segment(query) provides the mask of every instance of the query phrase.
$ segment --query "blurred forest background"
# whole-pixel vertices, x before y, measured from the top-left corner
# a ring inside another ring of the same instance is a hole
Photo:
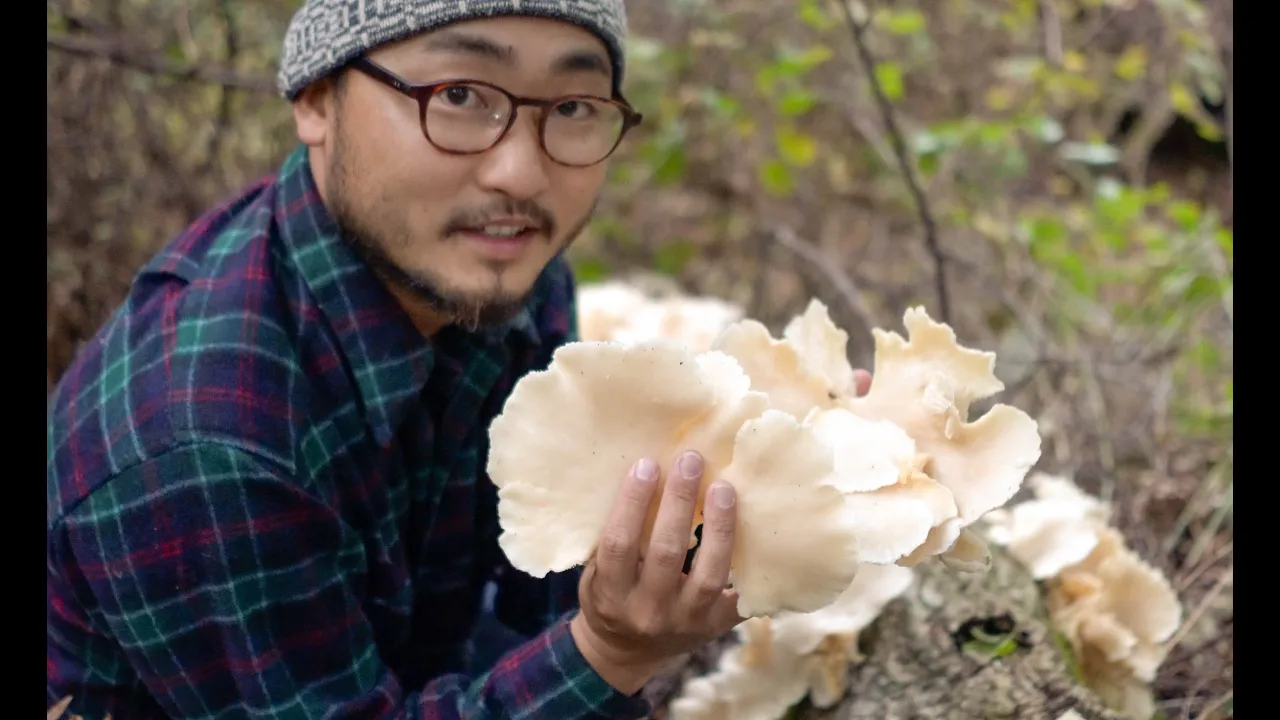
[[[842,6],[819,0],[649,0],[632,3],[628,97],[647,117],[616,157],[598,219],[571,252],[582,283],[644,270],[668,275],[683,291],[732,299],[774,329],[817,295],[850,333],[852,360],[871,368],[871,326],[899,330],[904,308],[917,303],[956,328],[964,345],[996,350],[1006,390],[998,400],[1025,408],[1040,421],[1045,440],[1042,469],[1068,476],[1112,504],[1130,546],[1172,578],[1188,617],[1154,687],[1167,717],[1222,717],[1233,689],[1233,395],[1232,0],[890,0]],[[273,76],[285,27],[299,0],[47,0],[47,381],[50,385],[121,297],[138,265],[194,217],[242,184],[273,170],[295,141],[289,107],[273,93]]]

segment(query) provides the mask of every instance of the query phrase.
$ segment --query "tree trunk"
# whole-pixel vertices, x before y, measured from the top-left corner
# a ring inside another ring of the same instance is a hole
[[[795,720],[835,720],[871,718],[878,720],[964,720],[1019,719],[1054,720],[1073,709],[1080,720],[1123,720],[1076,680],[1069,652],[1049,627],[1039,587],[1029,574],[999,547],[991,547],[992,567],[983,574],[967,574],[949,569],[934,559],[916,567],[917,580],[904,595],[893,601],[859,637],[859,648],[865,658],[850,667],[849,690],[835,707],[819,710],[804,700],[788,715]],[[655,704],[654,720],[667,720],[666,705],[677,696],[683,680],[709,672],[722,650],[738,642],[734,634],[691,655],[648,686],[645,693]],[[979,648],[962,640],[963,629],[976,627],[985,634]],[[994,630],[1001,638],[989,637]]]

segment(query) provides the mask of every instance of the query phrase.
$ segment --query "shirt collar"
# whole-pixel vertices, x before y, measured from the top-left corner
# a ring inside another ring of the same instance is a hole
[[[431,343],[422,337],[403,308],[347,243],[321,199],[312,174],[306,146],[300,146],[286,158],[277,179],[276,217],[286,256],[316,300],[320,310],[344,353],[364,404],[366,416],[380,445],[389,444],[408,406],[421,393],[436,362]],[[535,344],[541,341],[532,310],[536,297],[505,325],[472,334],[473,348],[501,344],[513,334]]]

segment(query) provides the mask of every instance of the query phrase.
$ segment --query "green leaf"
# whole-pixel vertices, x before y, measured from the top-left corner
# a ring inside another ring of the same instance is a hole
[[[1079,255],[1065,250],[1058,259],[1059,264],[1058,268],[1073,288],[1082,295],[1092,298],[1096,292],[1095,283],[1086,264]]]
[[[676,275],[683,271],[688,262],[697,255],[697,248],[693,243],[686,240],[677,240],[664,243],[655,252],[652,260],[655,268],[660,272],[670,275]]]
[[[575,278],[578,283],[585,284],[604,281],[609,277],[609,267],[603,260],[593,257],[578,259],[572,263]]]
[[[798,167],[808,167],[815,161],[817,153],[817,143],[813,137],[786,126],[778,127],[775,136],[775,141],[782,159],[790,165]]]
[[[660,186],[669,186],[678,182],[683,178],[687,162],[680,133],[670,132],[663,136],[654,138],[642,146],[640,153],[652,169],[654,182]]]
[[[926,18],[920,11],[913,9],[904,9],[885,12],[877,17],[877,25],[891,33],[899,35],[911,35],[921,32],[926,27]]]
[[[771,66],[766,66],[758,69],[754,76],[754,86],[757,93],[763,96],[770,96],[774,94],[774,89],[778,79],[778,73],[775,67]]]
[[[901,68],[896,62],[886,61],[877,64],[874,70],[876,79],[888,100],[893,101],[901,98],[904,91],[904,82]]]
[[[718,117],[723,120],[729,121],[735,118],[741,113],[742,105],[739,100],[714,88],[707,87],[702,89],[701,94],[702,103],[708,107]]]
[[[1035,119],[1030,122],[1028,129],[1042,142],[1048,144],[1053,144],[1059,142],[1064,136],[1064,130],[1061,124],[1055,118],[1044,116]]]
[[[802,22],[809,27],[815,30],[821,31],[829,29],[835,25],[823,9],[817,0],[800,0],[798,4],[798,15]]]
[[[789,197],[794,191],[794,180],[790,171],[785,164],[778,160],[769,160],[758,166],[758,178],[765,190],[776,197]]]
[[[1199,206],[1195,202],[1187,200],[1181,200],[1170,203],[1166,208],[1168,215],[1186,232],[1191,233],[1199,226],[1202,216]]]
[[[1140,45],[1134,45],[1127,48],[1116,60],[1113,67],[1115,74],[1122,79],[1132,81],[1140,78],[1146,73],[1147,63],[1147,55],[1144,47]]]
[[[783,94],[778,101],[778,111],[785,117],[796,117],[802,115],[812,109],[816,103],[816,97],[812,92],[802,89],[796,89]]]
[[[683,178],[686,167],[686,156],[682,147],[674,146],[666,153],[661,162],[656,165],[653,177],[656,183],[661,186],[669,186],[677,183]]]
[[[776,78],[798,78],[831,59],[834,55],[830,48],[824,45],[813,45],[800,51],[788,50],[779,51],[776,61],[770,66]]]
[[[1219,247],[1229,260],[1233,258],[1233,231],[1227,228],[1220,228],[1215,231],[1215,239]]]
[[[1029,242],[1034,245],[1057,245],[1063,242],[1066,236],[1066,230],[1063,224],[1059,219],[1052,217],[1038,217],[1027,222],[1025,228]]]

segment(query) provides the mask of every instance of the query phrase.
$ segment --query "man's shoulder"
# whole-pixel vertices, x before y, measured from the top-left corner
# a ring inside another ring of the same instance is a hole
[[[136,275],[122,303],[81,350],[55,386],[47,410],[47,474],[50,521],[76,504],[103,482],[129,468],[176,447],[207,442],[230,443],[287,467],[292,446],[295,389],[306,370],[300,367],[300,327],[307,305],[275,258],[272,181],[258,181],[197,220],[153,257]]]

